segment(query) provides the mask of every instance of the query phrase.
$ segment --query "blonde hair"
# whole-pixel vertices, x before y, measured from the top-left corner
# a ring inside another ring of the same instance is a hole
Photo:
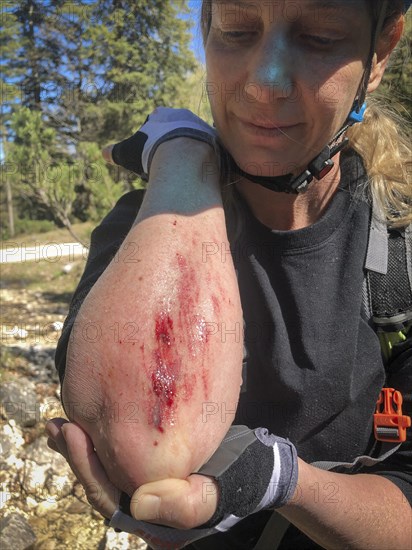
[[[368,176],[370,196],[377,203],[378,209],[390,227],[399,228],[405,227],[412,223],[412,184],[410,176],[412,168],[410,138],[410,133],[406,119],[389,106],[389,98],[382,95],[381,98],[368,96],[364,121],[351,127],[347,132],[351,147],[362,157]],[[399,17],[402,17],[401,2],[394,2],[389,5],[387,16],[384,22],[382,31],[390,36]],[[211,7],[213,0],[203,0],[202,5],[200,25],[204,44],[206,44],[211,22]],[[380,1],[371,5],[376,9]]]
[[[361,124],[355,125],[347,132],[351,147],[362,157],[368,176],[369,189],[371,198],[376,201],[379,210],[385,218],[389,226],[396,228],[407,227],[412,221],[412,184],[410,176],[412,166],[410,141],[407,137],[408,133],[405,120],[389,107],[385,98],[380,99],[369,97],[364,120]]]

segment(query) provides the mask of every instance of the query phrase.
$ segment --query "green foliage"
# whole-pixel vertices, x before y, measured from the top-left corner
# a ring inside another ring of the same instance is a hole
[[[176,106],[182,108],[188,108],[198,116],[207,122],[212,125],[213,121],[206,89],[206,69],[203,65],[198,64],[195,69],[185,80],[181,82]]]
[[[56,218],[65,225],[70,224],[69,217],[71,213],[72,205],[76,195],[75,186],[79,178],[77,165],[62,162],[56,148],[56,131],[45,124],[40,111],[30,109],[25,106],[11,116],[11,128],[14,138],[8,149],[8,158],[12,159],[15,168],[10,175],[14,187],[16,187],[24,194],[32,197],[38,202],[51,210]]]
[[[38,233],[42,234],[52,230],[55,226],[55,223],[49,220],[30,219],[24,218],[16,220],[15,231],[15,235],[29,234]],[[11,237],[5,226],[3,231],[0,236],[2,240],[9,240]]]
[[[399,44],[393,53],[389,61],[388,66],[381,84],[378,90],[378,94],[383,95],[401,114],[412,122],[412,100],[411,91],[412,83],[411,79],[412,71],[412,58],[411,53],[412,49],[412,17],[409,15],[406,22],[404,35]]]
[[[101,146],[120,140],[135,132],[156,105],[178,106],[183,98],[188,96],[183,84],[197,66],[189,49],[190,23],[181,17],[187,11],[186,0],[111,0],[65,1],[17,0],[4,3],[1,36],[4,62],[1,86],[4,108],[1,119],[4,158],[3,175],[0,191],[2,199],[6,196],[6,187],[12,191],[13,205],[19,217],[49,217],[71,229],[72,220],[99,219],[112,207],[119,196],[131,188],[142,185],[140,180],[126,171],[106,166],[100,157]],[[3,209],[1,227],[6,218]]]
[[[96,221],[100,220],[114,205],[125,189],[122,185],[114,183],[110,175],[108,166],[102,158],[100,149],[96,143],[92,142],[83,142],[79,144],[78,153],[85,160],[80,164],[81,168],[78,180],[88,192],[87,209],[87,218]]]

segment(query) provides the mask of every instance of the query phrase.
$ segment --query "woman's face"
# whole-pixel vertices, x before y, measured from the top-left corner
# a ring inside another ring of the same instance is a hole
[[[371,36],[371,21],[366,2],[362,0],[248,0],[234,1],[214,0],[211,7],[212,13],[211,26],[206,45],[207,89],[216,128],[225,146],[242,169],[253,174],[271,176],[300,171],[327,144],[340,128],[349,113],[361,81],[370,46]]]

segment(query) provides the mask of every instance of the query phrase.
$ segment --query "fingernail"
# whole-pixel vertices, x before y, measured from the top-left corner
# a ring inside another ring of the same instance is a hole
[[[66,440],[66,436],[65,432],[66,428],[65,426],[67,425],[63,424],[60,429],[61,433],[62,434],[64,439]]]
[[[154,495],[146,494],[139,497],[135,503],[134,508],[134,514],[135,519],[146,520],[146,521],[159,519],[159,513],[161,501],[160,497]]]
[[[51,439],[55,439],[55,438],[57,435],[57,430],[53,423],[46,423],[45,428],[45,430],[47,434]]]

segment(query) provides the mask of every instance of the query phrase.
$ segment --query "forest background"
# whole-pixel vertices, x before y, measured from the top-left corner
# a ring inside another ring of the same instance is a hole
[[[2,99],[1,128],[0,237],[6,240],[20,234],[47,231],[55,225],[68,228],[74,239],[81,240],[73,228],[75,222],[97,222],[111,209],[122,194],[143,184],[133,173],[104,164],[100,152],[103,145],[122,139],[135,132],[155,106],[187,107],[209,121],[204,68],[195,55],[193,33],[200,39],[198,20],[201,0],[78,0],[17,0],[1,2],[1,20],[2,73],[0,82]],[[410,25],[386,76],[383,90],[395,108],[410,119],[412,115],[410,46],[412,34]]]
[[[73,227],[74,222],[99,221],[122,194],[143,184],[134,174],[105,164],[100,153],[102,146],[133,134],[156,106],[187,107],[207,119],[209,115],[202,82],[205,70],[194,54],[192,27],[197,34],[197,24],[194,20],[200,9],[201,1],[171,0],[104,0],[62,1],[17,0],[12,2],[1,2],[1,33],[2,71],[0,84],[2,97],[1,134],[0,232],[3,240],[25,233],[36,233],[50,230],[54,224],[68,228],[75,240],[80,240]]]

